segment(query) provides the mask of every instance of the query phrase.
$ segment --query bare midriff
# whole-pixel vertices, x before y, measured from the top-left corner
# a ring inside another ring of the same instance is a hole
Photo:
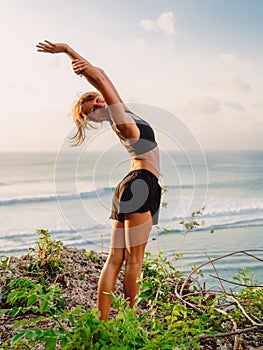
[[[145,169],[151,172],[158,178],[159,178],[160,173],[159,154],[159,150],[158,146],[152,150],[146,153],[139,155],[138,155],[131,157],[131,165],[130,169],[133,170]]]

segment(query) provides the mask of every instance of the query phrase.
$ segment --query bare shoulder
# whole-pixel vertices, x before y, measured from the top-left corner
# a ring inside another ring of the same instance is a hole
[[[136,124],[135,120],[132,116],[132,114],[124,110],[123,106],[118,106],[114,105],[116,106],[110,106],[111,112],[114,116],[112,119],[113,123],[113,128],[117,135],[123,140],[131,140],[132,138],[133,142],[134,142],[139,139],[140,135],[140,131]]]

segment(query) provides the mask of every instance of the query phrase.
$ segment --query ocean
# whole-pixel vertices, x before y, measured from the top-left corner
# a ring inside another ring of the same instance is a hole
[[[258,277],[259,283],[263,284],[263,159],[263,151],[211,151],[196,155],[177,151],[161,150],[161,185],[168,187],[162,198],[163,206],[160,211],[159,227],[153,227],[146,251],[154,253],[161,251],[172,259],[177,252],[181,252],[181,258],[173,263],[186,273],[190,271],[192,265],[199,265],[211,259],[232,253],[228,258],[220,259],[215,263],[221,277],[228,280],[242,268],[251,269]],[[38,238],[36,229],[48,229],[54,239],[61,240],[65,245],[100,251],[108,251],[111,227],[110,212],[112,195],[116,185],[129,170],[129,162],[125,151],[96,152],[85,149],[80,152],[73,148],[68,151],[60,153],[0,153],[1,166],[0,179],[0,255],[20,255],[26,253],[29,246],[33,245]],[[181,222],[189,221],[192,213],[204,207],[203,214],[195,217],[200,226],[187,234]],[[204,265],[203,271],[212,279],[211,275],[215,275],[212,264]]]

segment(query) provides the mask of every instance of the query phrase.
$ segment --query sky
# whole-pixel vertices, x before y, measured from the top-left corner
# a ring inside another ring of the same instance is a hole
[[[262,43],[263,25],[263,0],[110,0],[62,0],[0,0],[0,27],[1,51],[0,80],[1,106],[0,151],[57,151],[61,146],[74,126],[70,114],[72,104],[82,92],[94,90],[88,82],[73,73],[68,57],[64,54],[52,55],[37,52],[35,47],[38,42],[46,39],[56,42],[66,42],[93,64],[102,68],[109,75],[125,102],[154,106],[168,112],[171,117],[163,119],[163,131],[173,130],[175,139],[177,130],[171,127],[177,118],[191,131],[203,150],[263,149],[263,47]],[[165,138],[162,147],[167,147]],[[95,147],[105,147],[101,143]],[[112,142],[109,136],[106,142]]]

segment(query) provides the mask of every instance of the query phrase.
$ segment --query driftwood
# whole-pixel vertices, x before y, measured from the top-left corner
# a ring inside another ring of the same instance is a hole
[[[186,307],[190,307],[199,313],[203,313],[199,305],[198,307],[194,304],[184,299],[192,294],[184,291],[189,289],[189,284],[193,278],[194,274],[198,272],[203,267],[210,264],[213,268],[215,272],[215,275],[209,275],[209,276],[218,280],[221,288],[220,292],[203,290],[203,293],[213,296],[219,295],[233,302],[215,307],[214,310],[228,317],[233,326],[232,331],[214,334],[215,335],[205,334],[200,337],[200,340],[204,340],[216,338],[221,338],[234,337],[233,350],[238,350],[239,336],[243,334],[263,330],[263,320],[258,319],[255,315],[249,313],[245,310],[244,303],[242,304],[233,294],[226,291],[223,282],[230,283],[234,285],[249,288],[263,288],[263,285],[251,285],[234,282],[221,278],[213,262],[238,254],[243,254],[248,256],[261,262],[263,262],[263,260],[251,253],[254,252],[262,252],[263,250],[259,249],[255,249],[251,250],[243,250],[230,253],[211,259],[207,254],[208,261],[205,262],[194,268],[186,277],[182,284],[176,288],[175,295],[178,299]],[[240,329],[237,328],[237,324],[232,318],[227,311],[227,308],[232,305],[236,305],[240,310],[244,316],[253,326]]]

